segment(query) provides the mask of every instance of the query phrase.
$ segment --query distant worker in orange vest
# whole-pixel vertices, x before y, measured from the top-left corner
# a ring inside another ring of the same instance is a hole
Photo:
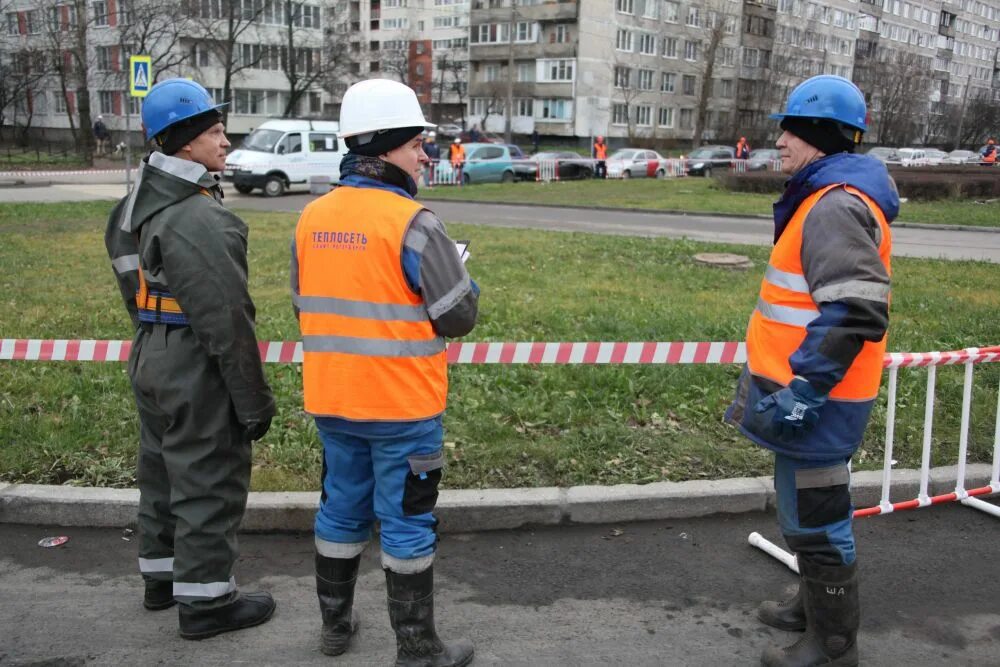
[[[800,579],[798,593],[785,603],[765,602],[757,612],[763,623],[788,631],[806,631],[798,642],[787,648],[769,647],[761,663],[773,666],[858,665],[857,635],[860,619],[857,566],[849,484],[849,461],[861,443],[880,385],[889,322],[891,233],[889,225],[899,212],[899,196],[885,166],[876,159],[854,153],[867,127],[865,98],[854,84],[843,77],[823,75],[808,79],[791,92],[784,113],[774,115],[784,132],[775,143],[781,154],[782,171],[789,176],[784,193],[774,207],[775,242],[746,334],[747,362],[725,418],[753,442],[775,452],[774,480],[779,523],[787,545],[797,556]]]
[[[735,149],[735,158],[738,160],[749,160],[751,150],[745,137],[740,137]]]
[[[607,178],[607,170],[606,166],[607,152],[607,147],[603,136],[598,135],[593,146],[593,152],[592,156],[595,161],[595,170],[594,174],[595,178]]]
[[[339,188],[307,205],[298,221],[292,246],[292,297],[302,334],[304,410],[314,417],[324,451],[321,503],[315,520],[316,584],[322,618],[321,651],[329,656],[345,653],[358,626],[352,603],[361,556],[370,539],[376,519],[380,521],[381,561],[386,576],[389,620],[397,638],[397,665],[468,665],[474,654],[471,642],[442,643],[435,630],[433,565],[437,544],[435,508],[445,460],[442,421],[448,394],[446,338],[469,334],[477,319],[479,291],[439,218],[415,200],[416,181],[428,159],[422,148],[422,133],[436,126],[426,122],[413,89],[388,79],[371,79],[354,84],[343,96],[339,134],[350,150],[341,163]]]
[[[458,185],[464,185],[464,166],[466,159],[465,149],[461,142],[461,139],[456,137],[450,149],[450,162]]]
[[[981,156],[982,158],[981,163],[985,165],[992,166],[997,162],[997,147],[994,139],[989,138],[986,145],[981,152]]]

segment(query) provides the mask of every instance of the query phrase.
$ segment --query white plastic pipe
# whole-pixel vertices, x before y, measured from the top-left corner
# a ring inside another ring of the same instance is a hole
[[[965,362],[965,373],[963,389],[963,397],[961,421],[960,444],[958,456],[957,482],[955,492],[958,499],[964,501],[968,496],[965,486],[966,472],[966,465],[971,404],[973,373],[974,362]],[[969,352],[974,352],[978,348],[969,348]]]
[[[898,368],[892,367],[889,371],[886,422],[886,429],[882,486],[882,492],[880,504],[883,513],[889,513],[894,510],[889,498],[890,493],[893,452],[894,428],[897,388],[897,382]]]
[[[796,559],[792,554],[786,551],[761,535],[757,532],[752,532],[748,538],[749,544],[760,549],[769,555],[778,560],[798,575],[799,571]]]
[[[936,380],[936,365],[928,366],[927,386],[926,390],[922,456],[920,489],[918,499],[922,507],[930,504],[928,489],[932,441],[933,420]]]
[[[1000,506],[995,505],[986,502],[976,497],[967,497],[961,500],[962,504],[984,512],[1000,518]]]

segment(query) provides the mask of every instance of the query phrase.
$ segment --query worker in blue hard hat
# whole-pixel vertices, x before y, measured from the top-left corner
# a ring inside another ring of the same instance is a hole
[[[146,138],[158,147],[142,161],[133,191],[112,210],[104,239],[135,334],[128,367],[139,415],[140,429],[137,480],[139,488],[139,567],[145,582],[144,607],[153,611],[179,604],[180,635],[186,639],[197,639],[266,622],[276,606],[269,593],[240,593],[232,573],[237,554],[236,534],[246,506],[251,472],[251,442],[265,436],[276,406],[264,375],[255,332],[255,309],[247,288],[247,226],[221,204],[222,192],[214,172],[223,170],[228,146],[219,106],[202,86],[187,79],[171,79],[154,85],[143,103],[142,118]]]
[[[779,523],[787,545],[796,555],[801,579],[797,593],[785,603],[765,602],[757,615],[766,624],[788,631],[806,631],[799,641],[787,648],[768,648],[763,657],[764,666],[858,665],[857,636],[860,616],[857,568],[849,486],[849,461],[860,444],[879,389],[889,321],[891,232],[889,225],[898,214],[900,198],[883,162],[854,153],[866,129],[866,103],[860,90],[846,78],[824,75],[810,78],[791,91],[784,113],[774,114],[783,132],[776,142],[788,180],[782,197],[774,206],[775,242],[747,334],[747,363],[725,418],[753,442],[775,452],[774,480]]]

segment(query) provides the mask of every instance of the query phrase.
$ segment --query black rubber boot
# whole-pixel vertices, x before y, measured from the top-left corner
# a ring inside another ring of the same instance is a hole
[[[813,565],[800,558],[799,563],[802,580],[804,606],[807,622],[806,632],[795,644],[785,649],[773,647],[766,650],[762,658],[762,664],[771,667],[810,667],[818,665],[858,666],[857,634],[860,622],[860,614],[856,562],[846,566],[829,566]]]
[[[186,639],[197,640],[208,638],[221,633],[243,629],[262,624],[271,618],[276,606],[270,594],[266,592],[240,593],[235,601],[220,607],[204,609],[184,604],[179,606],[180,636]]]
[[[758,607],[757,614],[759,620],[769,626],[786,631],[804,631],[807,625],[803,600],[803,584],[800,580],[794,596],[784,602],[772,601],[765,601]]]
[[[152,611],[157,611],[166,609],[174,606],[177,602],[173,595],[173,581],[146,580],[143,604],[146,609]]]
[[[473,644],[464,638],[452,644],[446,644],[440,640],[436,633],[434,621],[433,567],[429,567],[424,571],[413,574],[399,574],[386,569],[387,594],[389,618],[397,640],[397,652],[396,667],[463,667],[472,661],[474,654]]]
[[[315,559],[316,569],[316,585],[322,619],[321,652],[331,656],[341,655],[348,649],[351,638],[357,632],[358,620],[353,608],[355,586],[361,558],[360,554],[351,559],[329,558],[317,554]]]

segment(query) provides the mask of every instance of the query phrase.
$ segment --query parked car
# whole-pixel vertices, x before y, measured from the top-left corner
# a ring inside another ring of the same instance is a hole
[[[700,147],[691,152],[687,157],[686,167],[688,175],[698,175],[710,177],[714,170],[727,170],[735,157],[735,150],[732,146],[714,145]]]
[[[607,175],[610,178],[660,177],[666,174],[661,162],[665,159],[655,151],[647,149],[625,148],[616,151],[606,159]]]
[[[896,149],[889,147],[873,147],[866,152],[866,155],[876,158],[884,163],[889,162],[895,162],[899,161],[899,157],[897,154]]]
[[[751,152],[747,167],[748,171],[771,170],[773,161],[781,161],[780,151],[776,149],[756,149]]]
[[[436,129],[437,134],[449,137],[456,137],[462,134],[463,130],[460,125],[453,123],[444,123],[439,125]]]
[[[498,182],[513,182],[515,178],[514,165],[511,159],[510,149],[506,145],[500,144],[472,143],[465,145],[466,161],[463,170],[463,184]],[[452,182],[452,168],[447,157],[447,151],[443,150],[441,159],[436,170],[436,181],[440,183]]]
[[[515,160],[526,159],[527,157],[524,153],[519,146],[512,144],[505,144],[510,152],[511,158]]]
[[[981,160],[979,154],[973,151],[959,149],[950,152],[945,160],[945,163],[950,164],[964,164],[977,163]]]
[[[514,168],[517,180],[528,181],[533,181],[537,179],[539,165],[539,161],[556,161],[559,180],[567,180],[592,178],[594,174],[594,162],[576,153],[570,152],[542,152],[525,159],[514,163]]]
[[[926,164],[926,153],[924,149],[920,148],[901,148],[897,150],[898,158],[902,166],[918,166]]]
[[[938,149],[928,148],[923,150],[925,151],[926,164],[931,165],[940,165],[945,163],[948,157],[948,153]]]
[[[270,197],[281,196],[292,184],[307,183],[311,176],[328,176],[335,184],[339,179],[341,157],[346,154],[346,145],[337,138],[338,122],[283,119],[266,121],[244,139],[240,147],[227,156],[222,176],[224,181],[233,182],[237,191],[246,195],[256,188],[262,189],[265,195]]]

